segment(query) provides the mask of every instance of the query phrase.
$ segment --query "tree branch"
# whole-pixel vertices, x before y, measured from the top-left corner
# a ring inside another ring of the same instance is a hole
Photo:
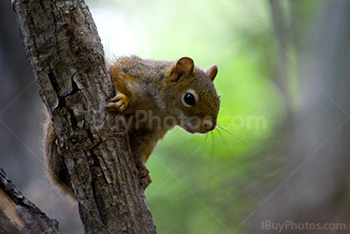
[[[86,233],[155,233],[155,227],[138,178],[135,164],[128,145],[128,141],[123,118],[106,112],[105,108],[106,100],[113,96],[113,87],[105,66],[103,49],[94,23],[87,6],[82,0],[70,1],[13,0],[13,5],[27,54],[38,83],[40,95],[48,110],[58,139],[58,145],[64,157],[72,183],[75,196],[79,204],[80,215],[83,222]]]
[[[22,195],[7,177],[4,171],[0,168],[0,233],[45,233],[58,233],[58,223],[56,220],[48,218],[45,214],[32,203]]]

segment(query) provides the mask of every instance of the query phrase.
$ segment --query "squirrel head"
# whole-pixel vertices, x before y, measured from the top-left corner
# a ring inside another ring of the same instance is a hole
[[[191,133],[207,133],[215,128],[220,105],[220,98],[217,93],[213,83],[218,71],[217,66],[213,65],[205,71],[195,66],[193,60],[188,57],[182,57],[172,64],[166,92],[170,100],[170,104],[168,107],[169,112],[175,116],[176,116],[178,125]]]

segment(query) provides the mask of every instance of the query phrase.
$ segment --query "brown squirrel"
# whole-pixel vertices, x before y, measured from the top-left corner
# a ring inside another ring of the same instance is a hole
[[[138,169],[141,183],[145,189],[152,181],[145,164],[156,145],[157,141],[163,138],[167,131],[176,125],[178,125],[191,133],[206,133],[216,128],[217,117],[220,105],[220,100],[213,83],[218,71],[216,64],[205,71],[195,66],[193,60],[188,57],[183,57],[174,62],[153,60],[144,60],[136,56],[120,58],[111,66],[109,70],[116,92],[116,96],[112,98],[106,106],[109,110],[118,112],[125,115],[131,149]],[[56,138],[50,119],[45,126],[44,151],[48,174],[52,182],[63,190],[72,194],[72,190],[69,177],[56,143]]]

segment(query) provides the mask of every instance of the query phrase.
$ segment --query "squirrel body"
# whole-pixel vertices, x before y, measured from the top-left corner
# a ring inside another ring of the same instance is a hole
[[[192,133],[205,133],[215,129],[217,117],[220,105],[220,99],[215,89],[213,81],[217,73],[216,64],[205,71],[195,66],[192,58],[184,57],[174,61],[145,60],[135,56],[119,58],[109,69],[111,77],[116,93],[106,106],[110,111],[115,111],[125,116],[129,138],[130,145],[139,173],[141,183],[145,189],[152,181],[145,164],[159,140],[163,138],[167,131],[177,125]],[[58,150],[52,125],[50,119],[46,125],[44,143],[44,152],[49,176],[54,184],[59,186],[64,191],[71,193],[72,191],[68,174]]]

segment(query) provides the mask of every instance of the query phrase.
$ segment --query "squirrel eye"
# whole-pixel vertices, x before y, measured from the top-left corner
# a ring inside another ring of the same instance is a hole
[[[192,106],[196,105],[195,104],[195,96],[191,93],[186,93],[184,97],[184,101],[187,105]]]

